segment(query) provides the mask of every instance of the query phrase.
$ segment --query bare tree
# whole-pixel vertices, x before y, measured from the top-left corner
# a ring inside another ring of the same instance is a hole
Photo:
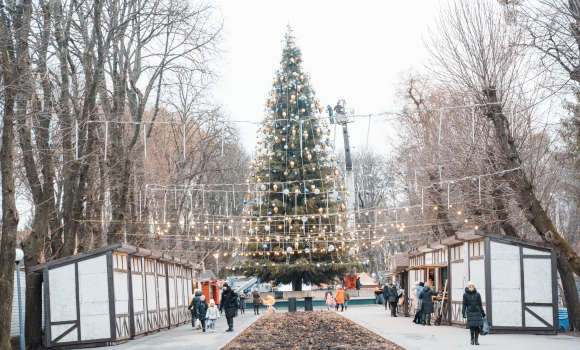
[[[431,43],[429,47],[432,59],[431,66],[436,77],[452,89],[467,91],[473,103],[483,103],[485,115],[493,125],[496,144],[502,155],[501,163],[518,170],[508,172],[504,175],[517,196],[518,202],[528,221],[535,229],[540,238],[554,247],[558,257],[558,268],[568,301],[572,330],[580,329],[580,303],[573,277],[574,273],[580,273],[580,258],[560,235],[541,204],[529,179],[516,142],[512,134],[509,121],[504,111],[505,106],[512,98],[516,98],[523,81],[517,77],[527,76],[529,62],[520,44],[523,40],[523,32],[508,25],[498,3],[483,0],[469,3],[458,2],[442,12],[442,19],[437,23],[436,32],[431,32]]]

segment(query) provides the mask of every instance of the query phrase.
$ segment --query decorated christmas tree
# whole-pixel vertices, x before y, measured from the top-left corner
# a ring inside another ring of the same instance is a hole
[[[336,278],[361,269],[354,229],[350,229],[347,208],[349,192],[345,187],[344,174],[334,152],[329,125],[328,113],[316,99],[309,74],[302,69],[302,54],[295,41],[292,30],[288,27],[283,50],[280,69],[276,71],[269,97],[266,101],[264,119],[257,131],[257,142],[255,156],[250,166],[246,204],[247,218],[245,223],[246,237],[241,243],[242,255],[246,261],[244,265],[238,267],[247,275],[259,276],[263,281],[272,281],[276,283],[293,283],[293,290],[301,290],[303,283],[319,284],[330,283]]]

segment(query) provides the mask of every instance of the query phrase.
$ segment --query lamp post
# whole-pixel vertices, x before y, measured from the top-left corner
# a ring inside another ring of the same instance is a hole
[[[22,350],[26,350],[25,342],[23,322],[22,311],[21,292],[20,279],[20,272],[18,267],[20,262],[24,257],[24,252],[20,249],[16,249],[15,264],[16,273],[17,277],[18,302],[19,320],[20,331],[19,342],[19,348]]]

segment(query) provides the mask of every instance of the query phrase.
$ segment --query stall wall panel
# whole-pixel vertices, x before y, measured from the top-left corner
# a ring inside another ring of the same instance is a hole
[[[77,321],[76,294],[75,264],[71,264],[49,270],[50,302],[50,322]]]
[[[132,277],[131,284],[132,282],[133,302],[134,324],[136,335],[145,331],[145,323],[144,302],[143,283],[143,279],[142,274],[132,273]]]
[[[151,259],[145,259],[145,284],[147,299],[147,305],[148,313],[147,317],[148,331],[150,332],[155,331],[159,329],[159,315],[158,311],[159,305],[157,288],[156,265],[156,261]]]
[[[464,290],[465,280],[464,265],[462,261],[458,261],[450,264],[451,270],[451,314],[451,321],[455,323],[464,324],[465,322],[461,315],[461,310]]]
[[[553,325],[553,311],[552,307],[538,306],[527,306],[525,315],[526,321],[526,327],[548,327],[544,322],[545,322],[551,326]],[[532,314],[532,312],[541,318],[543,320],[540,320]]]
[[[524,258],[524,280],[525,302],[528,303],[552,303],[552,284],[550,283],[551,279],[551,259],[534,259]]]
[[[104,339],[111,337],[110,326],[109,303],[107,269],[106,255],[79,262],[78,264],[79,284],[80,321],[81,327],[81,340]]]
[[[127,273],[115,271],[113,274],[114,282],[116,324],[117,340],[127,339],[130,335],[129,328],[129,309],[128,286]]]
[[[176,280],[177,292],[177,303],[179,314],[179,322],[184,322],[186,317],[185,315],[184,298],[184,286],[183,282],[184,282],[183,276],[184,272],[182,266],[179,266],[177,271],[178,271]]]
[[[485,261],[482,259],[475,260],[470,260],[470,276],[469,280],[473,282],[477,290],[481,294],[482,302],[485,306],[486,297],[485,282]]]
[[[52,325],[51,328],[52,341],[54,345],[56,339],[58,338],[72,327],[75,328],[63,337],[58,340],[57,344],[61,343],[72,342],[78,341],[78,332],[74,324],[63,324],[61,325]],[[72,266],[74,267],[74,263]]]
[[[491,299],[493,303],[492,316],[494,326],[506,326],[517,327],[522,326],[521,281],[520,256],[520,248],[517,246],[499,243],[494,241],[490,242],[491,276]]]
[[[158,279],[159,313],[159,328],[165,328],[169,326],[168,306],[167,293],[167,280],[165,274],[165,266],[161,263],[157,264],[158,274]]]
[[[551,252],[547,251],[539,250],[528,248],[523,248],[523,255],[540,255],[551,256]]]

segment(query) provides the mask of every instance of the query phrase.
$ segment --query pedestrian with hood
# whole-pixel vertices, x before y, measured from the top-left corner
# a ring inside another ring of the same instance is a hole
[[[244,292],[243,291],[239,293],[240,308],[240,312],[241,314],[245,314],[246,302],[246,296]]]
[[[195,322],[198,318],[198,307],[200,300],[201,295],[202,297],[202,292],[198,290],[194,292],[194,296],[191,300],[191,301],[188,307],[188,310],[190,310],[192,322],[192,326],[195,331],[195,326]]]
[[[346,311],[348,307],[348,303],[350,300],[350,295],[345,285],[344,288],[344,306]]]
[[[206,318],[208,321],[208,328],[212,331],[210,332],[215,332],[215,330],[216,320],[220,318],[220,313],[213,299],[210,299],[210,302],[208,310],[207,308]]]
[[[397,288],[390,279],[387,286],[386,285],[387,293],[387,299],[390,306],[391,312],[391,317],[398,317],[397,314],[397,304],[399,297],[398,289]]]
[[[238,308],[238,304],[236,295],[227,282],[222,285],[222,296],[220,304],[220,311],[224,309],[229,329],[225,330],[229,332],[234,331],[233,326],[233,318],[235,317],[237,308]]]
[[[480,329],[483,325],[483,319],[486,315],[483,309],[481,296],[476,290],[473,282],[469,281],[466,288],[463,296],[462,313],[463,318],[467,318],[469,329],[470,327],[471,345],[479,345],[478,338]]]
[[[357,277],[356,284],[356,290],[360,290],[361,288],[361,286],[360,277]]]
[[[259,308],[261,304],[261,299],[260,294],[257,289],[253,291],[252,296],[252,301],[254,308],[254,315],[259,315]]]
[[[422,311],[422,293],[424,285],[424,282],[419,282],[419,286],[417,287],[416,292],[418,303],[418,308],[417,312],[419,315],[417,324],[422,324],[424,319]]]
[[[432,299],[432,295],[437,295],[437,292],[431,290],[430,286],[430,282],[426,282],[421,292],[422,304],[422,308],[423,320],[422,324],[425,325],[431,326],[430,319],[431,321],[431,315],[434,311],[434,307]]]
[[[206,328],[206,319],[207,313],[209,306],[206,301],[205,296],[202,295],[200,298],[200,301],[198,305],[198,309],[197,314],[199,319],[201,323],[202,332],[205,332]]]

